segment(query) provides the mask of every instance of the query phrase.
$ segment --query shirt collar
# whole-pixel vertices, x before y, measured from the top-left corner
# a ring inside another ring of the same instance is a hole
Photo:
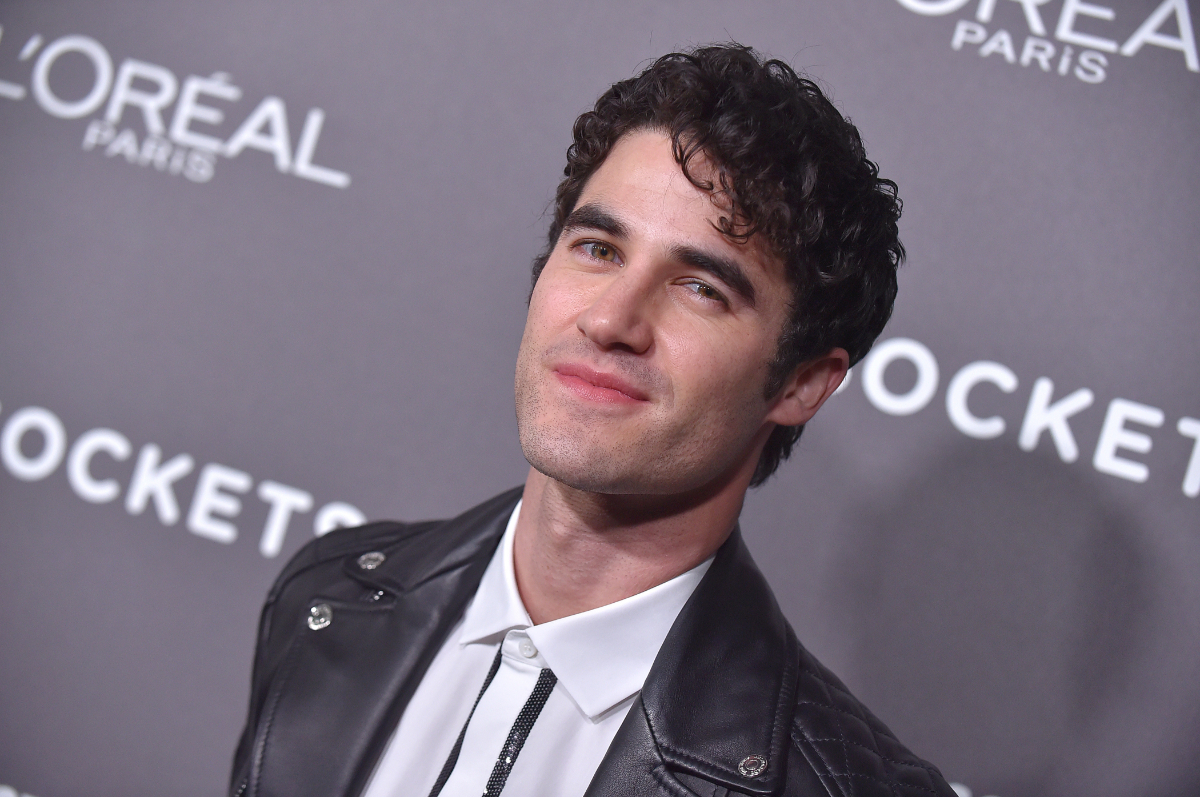
[[[498,644],[509,630],[524,629],[573,701],[592,720],[639,692],[676,617],[713,561],[711,557],[692,569],[664,583],[612,604],[533,627],[517,588],[512,558],[513,540],[521,506],[519,501],[512,513],[502,541],[488,567],[473,600],[466,611],[458,644]]]
[[[499,643],[509,630],[528,628],[533,625],[520,597],[516,583],[513,565],[512,550],[517,522],[523,501],[519,500],[510,517],[500,545],[490,561],[473,599],[465,612],[459,639],[460,646],[479,643],[488,644]]]

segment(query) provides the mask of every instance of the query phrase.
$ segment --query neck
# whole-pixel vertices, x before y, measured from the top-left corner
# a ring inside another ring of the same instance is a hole
[[[574,489],[531,468],[526,483],[514,541],[514,567],[520,596],[535,625],[607,605],[659,585],[695,567],[712,555],[730,535],[741,509],[749,477],[739,473],[719,485],[708,485],[691,493],[670,496],[597,494]]]

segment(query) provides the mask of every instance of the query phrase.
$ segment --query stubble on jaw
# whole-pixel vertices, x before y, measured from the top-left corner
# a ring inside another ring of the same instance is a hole
[[[669,378],[637,355],[619,350],[600,353],[589,340],[560,340],[539,354],[529,339],[522,341],[515,378],[516,411],[520,444],[527,460],[536,471],[570,488],[591,493],[618,495],[656,495],[681,494],[711,487],[740,466],[756,432],[748,428],[736,436],[744,446],[726,448],[724,457],[713,458],[720,448],[721,429],[704,428],[703,421],[728,422],[731,417],[750,418],[761,414],[761,406],[730,407],[726,419],[700,418],[701,423],[670,421],[676,399]],[[545,392],[554,389],[548,363],[569,359],[584,362],[603,370],[616,373],[643,388],[655,399],[634,419],[627,420],[622,436],[610,436],[597,422],[597,414],[580,405],[547,400]]]
[[[558,341],[539,353],[530,339],[522,340],[515,377],[516,412],[520,444],[527,461],[542,474],[577,490],[599,493],[638,493],[646,488],[641,474],[656,467],[633,445],[606,445],[600,438],[603,432],[595,426],[596,414],[563,402],[549,402],[544,392],[554,389],[549,363],[570,360],[586,363],[600,370],[616,374],[638,385],[655,398],[657,407],[671,398],[669,382],[659,371],[630,353],[620,351],[599,353],[594,344],[582,339]],[[629,426],[635,428],[639,425],[632,421]]]

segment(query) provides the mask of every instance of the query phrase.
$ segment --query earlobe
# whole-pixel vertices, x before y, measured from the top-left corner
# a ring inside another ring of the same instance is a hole
[[[766,419],[781,426],[795,426],[807,423],[839,386],[845,377],[849,364],[849,354],[842,348],[834,348],[827,353],[797,366],[781,391]]]

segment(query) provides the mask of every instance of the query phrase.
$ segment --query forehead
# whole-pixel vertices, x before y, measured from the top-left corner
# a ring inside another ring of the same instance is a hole
[[[625,134],[613,147],[607,158],[589,179],[576,203],[576,207],[592,203],[599,204],[619,218],[629,229],[631,237],[642,238],[645,242],[677,246],[699,246],[738,260],[756,283],[776,283],[786,288],[786,276],[782,260],[772,252],[759,234],[743,242],[726,236],[717,226],[722,218],[731,215],[732,209],[720,194],[702,189],[693,184],[675,158],[670,135],[658,130],[642,129]],[[720,184],[715,167],[701,154],[688,163],[691,176],[700,182]]]
[[[720,211],[709,192],[703,191],[689,181],[674,157],[671,138],[664,132],[652,129],[639,129],[626,134],[619,139],[603,162],[590,177],[581,194],[580,200],[606,200],[628,206],[630,210],[652,211],[654,217],[679,225],[709,227],[720,217]],[[714,169],[704,160],[696,157],[690,169],[695,178],[705,180],[714,175]]]

